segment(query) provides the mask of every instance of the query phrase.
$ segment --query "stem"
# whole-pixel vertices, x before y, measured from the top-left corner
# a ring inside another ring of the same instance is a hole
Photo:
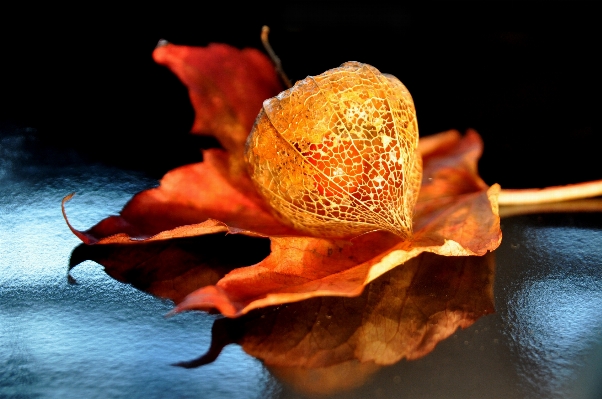
[[[565,213],[588,212],[602,212],[602,199],[583,199],[579,200],[553,203],[535,204],[508,206],[501,207],[499,210],[500,217],[504,218],[522,215],[548,213]]]
[[[268,35],[270,30],[269,27],[264,25],[262,28],[261,37],[262,42],[264,47],[271,59],[274,65],[277,72],[284,83],[288,87],[286,88],[291,88],[292,86],[291,82],[287,76],[282,68],[281,61],[272,48],[270,44],[268,39]]]
[[[557,186],[540,189],[505,189],[501,190],[498,200],[499,205],[518,205],[537,204],[557,202],[594,197],[602,195],[602,180],[561,186]]]

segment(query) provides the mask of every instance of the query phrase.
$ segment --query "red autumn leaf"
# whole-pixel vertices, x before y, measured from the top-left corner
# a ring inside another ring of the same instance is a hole
[[[179,73],[189,85],[198,120],[221,120],[220,125],[203,124],[216,135],[228,151],[216,150],[206,151],[204,162],[175,169],[162,178],[160,187],[137,194],[119,215],[108,218],[84,232],[69,228],[86,243],[106,244],[148,242],[222,232],[270,236],[272,241],[272,252],[267,258],[255,265],[234,270],[215,284],[193,292],[175,310],[216,308],[226,316],[238,316],[256,308],[319,296],[358,296],[364,286],[387,271],[424,252],[432,252],[445,255],[481,255],[498,247],[501,237],[496,200],[499,186],[488,188],[477,175],[476,164],[482,150],[481,140],[474,131],[462,137],[456,132],[448,132],[423,140],[419,150],[423,155],[423,184],[416,206],[413,235],[408,241],[383,231],[368,234],[346,241],[303,236],[275,219],[265,203],[257,194],[244,170],[240,167],[243,125],[251,123],[246,116],[250,111],[238,114],[233,110],[248,103],[243,96],[248,95],[250,104],[256,97],[253,90],[241,90],[235,101],[225,102],[230,96],[222,90],[235,90],[219,84],[221,73],[220,65],[224,57],[238,59],[236,55],[226,55],[221,46],[213,46],[200,50],[203,65],[197,65],[198,59],[190,56],[195,50],[168,45],[155,50],[161,55],[169,54],[167,64]],[[265,60],[245,67],[244,73],[233,67],[227,70],[245,77],[255,74],[264,76]],[[208,107],[203,95],[215,100]]]
[[[195,236],[220,232],[245,233],[251,235],[278,235],[294,233],[291,229],[276,221],[253,189],[250,181],[239,175],[231,176],[230,172],[229,155],[222,150],[212,149],[204,152],[204,162],[180,167],[167,173],[161,181],[160,187],[142,192],[133,197],[119,215],[110,217],[84,232],[71,228],[74,233],[86,244],[104,244],[131,243],[135,240],[162,240],[171,238]]]
[[[206,47],[179,46],[169,43],[156,48],[152,55],[155,61],[170,68],[188,88],[189,95],[196,114],[191,133],[215,136],[224,148],[232,155],[236,163],[242,162],[244,146],[249,132],[260,110],[264,100],[277,94],[282,90],[282,86],[270,60],[257,50],[249,48],[240,50],[225,44],[211,44]]]

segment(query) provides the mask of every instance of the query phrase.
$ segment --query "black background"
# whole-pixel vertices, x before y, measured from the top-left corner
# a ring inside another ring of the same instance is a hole
[[[5,126],[32,127],[50,145],[75,147],[88,157],[125,167],[145,169],[158,177],[173,166],[199,160],[198,145],[213,144],[187,135],[194,117],[185,89],[167,69],[153,63],[151,52],[160,38],[179,44],[202,45],[214,42],[261,48],[259,36],[262,24],[271,26],[271,41],[292,80],[312,76],[351,60],[365,62],[396,76],[410,89],[416,104],[421,136],[453,128],[458,129],[475,128],[485,139],[485,151],[479,167],[488,184],[499,182],[504,187],[540,187],[602,178],[601,157],[600,91],[601,49],[600,24],[594,3],[556,2],[451,2],[439,3],[327,2],[318,3],[294,1],[279,5],[256,3],[242,6],[227,2],[213,3],[202,2],[187,8],[61,8],[6,10],[0,14],[2,41],[0,76],[0,122]]]

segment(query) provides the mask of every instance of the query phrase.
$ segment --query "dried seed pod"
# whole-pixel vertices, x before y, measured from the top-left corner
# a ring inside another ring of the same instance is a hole
[[[404,85],[394,76],[381,74],[375,67],[356,62],[349,62],[320,75],[306,78],[275,97],[265,101],[246,144],[246,158],[249,172],[258,190],[272,207],[276,216],[284,222],[310,235],[322,237],[347,238],[371,231],[385,229],[405,239],[412,233],[412,218],[422,175],[421,157],[416,150],[418,143],[418,130],[413,100]]]

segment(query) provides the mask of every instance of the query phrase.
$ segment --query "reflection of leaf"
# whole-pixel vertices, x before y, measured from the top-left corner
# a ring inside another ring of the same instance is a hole
[[[423,254],[390,271],[369,284],[360,296],[352,298],[323,297],[281,306],[256,310],[236,319],[219,319],[214,323],[211,348],[206,355],[194,361],[181,364],[188,367],[201,365],[213,361],[224,346],[230,343],[239,343],[246,352],[260,359],[277,375],[306,390],[341,389],[343,385],[355,386],[378,369],[378,365],[390,365],[402,359],[416,359],[432,351],[437,343],[449,336],[459,327],[466,328],[482,316],[493,312],[493,287],[494,257],[490,255],[482,257],[445,257],[429,254]],[[354,376],[354,380],[339,377],[342,369]],[[311,377],[320,383],[314,387],[306,378]]]
[[[286,367],[267,366],[271,373],[298,391],[312,395],[323,395],[347,391],[364,385],[371,375],[378,371],[382,366],[370,362],[362,363],[356,360],[352,360],[346,362],[320,368]]]
[[[448,336],[459,327],[468,327],[479,317],[493,312],[493,257],[444,257],[426,254],[406,263],[403,267],[395,269],[371,283],[361,296],[354,298],[318,298],[278,308],[246,323],[246,334],[241,343],[247,352],[264,360],[267,364],[287,366],[321,367],[353,359],[385,365],[394,363],[403,358],[413,359],[426,355],[442,339]],[[263,344],[269,338],[269,346]]]
[[[155,49],[155,58],[172,68],[188,86],[197,116],[194,130],[216,135],[227,151],[213,150],[204,152],[204,162],[181,167],[170,172],[162,179],[160,187],[139,193],[125,207],[119,216],[109,217],[87,231],[71,230],[86,244],[137,244],[223,232],[270,237],[272,252],[266,259],[252,266],[234,270],[214,284],[192,292],[175,310],[216,309],[228,316],[239,316],[253,309],[275,304],[287,303],[317,296],[355,296],[361,294],[364,286],[386,272],[423,252],[430,252],[446,255],[482,255],[498,246],[501,239],[497,202],[498,185],[488,188],[477,175],[477,161],[483,146],[477,133],[470,131],[463,137],[457,132],[451,131],[420,140],[419,151],[423,158],[423,181],[415,211],[413,236],[404,241],[386,232],[374,232],[345,241],[308,237],[279,223],[255,191],[248,176],[240,165],[243,139],[250,130],[252,122],[248,117],[259,95],[253,88],[268,83],[253,77],[262,76],[267,59],[246,63],[244,52],[225,46],[212,46],[199,50],[170,45]],[[270,66],[269,91],[274,90],[275,75]],[[245,82],[250,75],[253,83],[247,86]],[[253,53],[252,59],[264,57],[257,53]]]

